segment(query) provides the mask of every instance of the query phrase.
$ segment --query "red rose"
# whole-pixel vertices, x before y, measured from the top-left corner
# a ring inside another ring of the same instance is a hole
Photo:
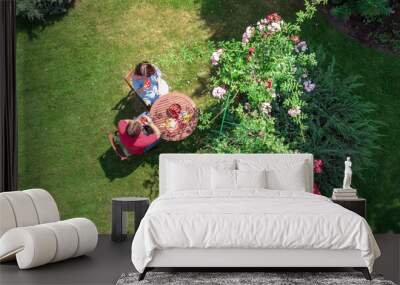
[[[280,15],[276,13],[273,13],[269,15],[265,18],[270,22],[277,22],[281,21],[281,19]]]
[[[320,174],[321,172],[322,174],[323,161],[321,160],[314,160],[314,173]]]
[[[273,84],[272,79],[270,79],[266,82],[265,83],[265,88],[270,89],[271,89]]]
[[[247,61],[250,61],[255,51],[255,48],[250,48],[248,52],[247,59]]]

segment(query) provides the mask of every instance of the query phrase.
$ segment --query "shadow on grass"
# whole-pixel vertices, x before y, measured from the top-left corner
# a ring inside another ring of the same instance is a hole
[[[207,96],[210,94],[209,85],[209,81],[211,70],[207,71],[209,72],[204,72],[197,74],[197,86],[195,90],[193,92],[191,96],[191,97],[200,98]]]
[[[138,96],[131,92],[129,92],[127,96],[124,97],[119,101],[116,104],[112,109],[113,110],[118,111],[117,114],[114,119],[114,125],[117,127],[120,120],[137,118],[136,117],[144,112],[148,111],[143,102]]]
[[[152,200],[158,197],[159,191],[159,172],[158,168],[159,162],[159,155],[162,153],[172,153],[177,152],[179,142],[169,142],[163,141],[157,146],[148,152],[141,155],[132,156],[129,160],[121,161],[114,151],[111,147],[102,155],[99,158],[99,162],[106,176],[109,180],[111,182],[119,178],[123,178],[129,176],[138,168],[143,165],[148,165],[150,169],[146,179],[142,182],[143,189],[146,189],[146,196]]]
[[[137,156],[130,160],[122,161],[120,159],[112,148],[110,147],[106,152],[99,157],[99,161],[102,168],[104,172],[106,177],[112,182],[114,180],[118,178],[122,178],[127,176],[134,172],[141,164],[144,160],[142,156]]]
[[[222,40],[241,39],[243,32],[247,26],[251,24],[253,25],[260,19],[271,13],[277,12],[284,17],[286,21],[293,20],[294,12],[302,8],[302,1],[288,0],[273,0],[269,1],[261,0],[249,0],[245,1],[229,0],[222,0],[218,1],[210,0],[198,0],[201,5],[200,11],[200,15],[211,28],[215,32],[210,39],[216,41]]]
[[[158,157],[160,153],[160,149],[164,146],[160,145],[151,150],[150,151],[140,155],[133,155],[127,160],[122,161],[119,157],[115,152],[112,147],[108,148],[107,151],[98,158],[100,164],[103,170],[105,175],[111,182],[118,178],[123,178],[128,176],[134,172],[139,167],[143,164],[149,164],[153,170],[151,171],[154,172],[154,167],[158,165]],[[152,180],[146,181],[145,180],[146,188],[151,185]]]

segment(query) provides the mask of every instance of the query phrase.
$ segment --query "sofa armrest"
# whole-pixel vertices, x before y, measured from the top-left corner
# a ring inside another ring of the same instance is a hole
[[[15,255],[20,269],[26,269],[42,265],[51,262],[56,252],[57,246],[57,242],[52,231],[48,228],[41,225],[34,226],[14,228],[6,232],[0,239],[0,261],[11,260]]]
[[[86,254],[95,249],[98,239],[98,233],[95,225],[90,220],[83,218],[76,218],[63,221],[26,227],[19,227],[8,230],[0,239],[0,261],[10,260],[16,258],[18,265],[20,269],[27,269],[54,262]]]

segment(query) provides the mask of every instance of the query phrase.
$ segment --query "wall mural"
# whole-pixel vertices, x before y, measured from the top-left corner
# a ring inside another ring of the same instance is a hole
[[[357,40],[349,38],[332,23],[324,7],[317,8],[323,1],[306,1],[304,6],[295,1],[282,2],[253,0],[241,3],[232,0],[170,1],[161,0],[143,1],[115,0],[91,1],[21,1],[17,1],[17,79],[19,122],[19,185],[21,189],[40,187],[48,190],[56,199],[63,219],[81,215],[92,219],[103,233],[110,232],[111,198],[121,196],[144,196],[153,199],[158,196],[158,154],[175,152],[262,153],[308,152],[314,154],[314,193],[331,197],[334,188],[343,186],[344,161],[350,155],[354,172],[352,183],[360,196],[368,199],[368,220],[375,232],[400,231],[400,181],[398,177],[400,153],[395,146],[400,131],[397,127],[400,85],[394,71],[400,70],[400,58],[395,54],[390,54],[361,45]]]

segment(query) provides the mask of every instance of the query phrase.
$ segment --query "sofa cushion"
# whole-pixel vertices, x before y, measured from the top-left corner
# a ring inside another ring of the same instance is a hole
[[[10,203],[6,197],[0,194],[0,237],[7,231],[17,226],[13,210]]]
[[[7,199],[13,211],[16,224],[17,227],[20,227],[36,225],[40,222],[39,221],[35,206],[30,196],[22,191],[13,191],[9,192],[4,192],[0,194]]]
[[[39,221],[38,220],[39,224],[55,222],[60,220],[59,212],[56,203],[51,195],[46,190],[40,189],[30,189],[22,191],[30,196],[34,204]]]

